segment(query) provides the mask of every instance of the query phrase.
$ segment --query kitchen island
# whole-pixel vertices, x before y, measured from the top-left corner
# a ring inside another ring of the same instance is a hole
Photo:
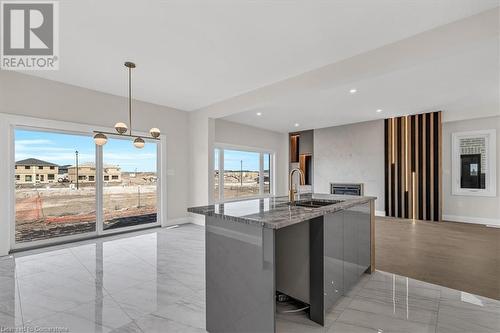
[[[188,212],[205,215],[206,227],[206,327],[208,332],[275,332],[276,292],[308,305],[309,318],[324,326],[325,315],[338,299],[357,283],[363,274],[374,271],[374,197],[344,196],[312,193],[290,205],[286,196],[244,200],[206,206],[189,208]]]

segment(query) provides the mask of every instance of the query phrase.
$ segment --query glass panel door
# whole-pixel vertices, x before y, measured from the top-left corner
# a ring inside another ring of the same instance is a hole
[[[73,238],[80,235],[96,232],[96,185],[92,178],[95,174],[95,146],[91,136],[34,130],[16,129],[14,133],[15,137],[15,164],[14,168],[15,198],[15,244],[32,244],[66,237]]]
[[[157,216],[158,179],[157,172],[157,142],[147,142],[143,149],[138,149],[133,146],[133,138],[108,138],[108,142],[103,147],[103,166],[102,170],[103,180],[103,230],[108,231],[132,227],[139,227],[159,223]]]

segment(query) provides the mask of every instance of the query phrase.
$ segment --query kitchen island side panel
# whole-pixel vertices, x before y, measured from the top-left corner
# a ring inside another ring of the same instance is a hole
[[[206,330],[211,333],[226,332],[275,332],[275,251],[274,246],[275,230],[244,223],[235,223],[211,216],[206,216]]]

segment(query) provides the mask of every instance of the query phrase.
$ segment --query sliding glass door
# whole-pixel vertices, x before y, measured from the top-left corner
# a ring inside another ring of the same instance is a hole
[[[15,183],[15,243],[23,243],[91,233],[96,231],[96,190],[95,181],[89,179],[91,172],[81,172],[76,178],[76,167],[95,171],[95,146],[91,136],[19,129],[15,129],[15,163],[14,167]]]
[[[148,142],[142,150],[134,147],[130,138],[110,138],[105,146],[99,147],[94,144],[91,134],[77,133],[22,127],[15,127],[14,132],[14,194],[14,216],[12,240],[15,248],[36,246],[96,236],[100,234],[139,229],[160,224],[159,211],[160,184],[158,171],[160,166],[158,141]]]
[[[103,148],[103,208],[104,212],[103,225],[103,230],[112,230],[135,226],[145,225],[157,222],[157,196],[158,192],[157,181],[157,143],[147,143],[143,149],[134,148],[130,139],[110,138]]]

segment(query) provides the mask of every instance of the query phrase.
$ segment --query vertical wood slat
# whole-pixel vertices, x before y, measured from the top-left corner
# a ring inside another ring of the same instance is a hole
[[[402,168],[402,156],[401,152],[402,148],[401,136],[402,128],[402,117],[398,117],[396,123],[397,128],[396,135],[396,144],[397,142],[396,149],[397,149],[396,154],[397,176],[397,217],[403,218],[402,211],[402,184],[401,180]]]
[[[419,117],[417,114],[415,117],[415,186],[415,199],[414,197],[415,203],[415,213],[414,218],[417,219],[419,218],[419,209],[420,201],[419,199],[420,195],[419,184],[419,179],[420,175],[419,168],[420,161],[419,154],[419,149],[420,145],[419,140],[420,137],[419,132]]]
[[[431,208],[431,201],[432,203],[431,197],[432,189],[431,184],[432,168],[431,139],[431,135],[430,126],[431,122],[432,114],[428,113],[426,117],[426,125],[425,129],[426,141],[426,166],[425,164],[426,170],[426,200],[425,204],[426,210],[425,220],[431,220],[432,213]]]
[[[442,221],[442,206],[443,208],[442,201],[442,145],[442,113],[440,110],[437,114],[437,123],[438,128],[437,133],[437,137],[438,141],[437,146],[438,153],[437,151],[438,159],[437,167],[438,173],[438,184],[437,188],[438,202],[438,211],[436,215],[438,221]]]
[[[384,207],[386,216],[390,216],[390,204],[389,197],[390,199],[389,184],[389,147],[388,147],[390,142],[389,137],[389,119],[385,119],[384,122],[384,172],[385,176],[384,183]]]
[[[405,203],[406,213],[405,218],[411,218],[411,190],[410,192],[411,184],[411,166],[410,145],[411,141],[410,140],[410,135],[411,117],[406,116],[405,125],[406,123],[405,148],[406,169],[405,176],[405,185],[406,205]]]
[[[410,218],[413,219],[415,218],[416,197],[415,184],[416,186],[415,177],[416,173],[415,172],[415,155],[416,143],[415,139],[416,135],[415,128],[416,118],[413,114],[410,118],[410,162],[411,160],[410,167],[410,194],[411,192],[410,199]]]
[[[401,183],[401,190],[400,194],[401,200],[401,217],[405,218],[405,205],[406,201],[405,196],[405,173],[406,167],[405,162],[406,164],[405,157],[405,143],[404,139],[405,133],[405,118],[401,116],[401,121],[400,125],[401,125],[400,135],[399,139],[401,144],[400,143],[401,149],[400,153],[401,159],[400,163],[401,173],[399,179]]]
[[[426,133],[427,119],[426,114],[422,114],[422,129],[421,133],[422,137],[422,216],[421,218],[425,220],[427,215],[426,203],[427,201],[427,185],[426,187],[427,181],[427,140]]]
[[[396,217],[395,208],[395,156],[394,145],[395,145],[394,141],[395,135],[394,137],[395,129],[395,119],[390,120],[390,164],[389,162],[390,168],[390,185],[391,203],[390,201],[391,207],[391,212],[390,216]]]
[[[423,152],[423,137],[422,133],[423,123],[423,115],[419,115],[419,125],[418,129],[419,137],[419,149],[418,154],[419,158],[418,171],[419,175],[418,182],[419,199],[418,212],[418,219],[423,219],[423,158],[422,160]]]
[[[410,143],[409,136],[410,129],[409,126],[409,121],[410,119],[407,115],[405,118],[405,173],[405,218],[410,218],[410,193],[409,189],[411,177],[410,175],[410,171],[409,148]]]
[[[434,218],[434,194],[435,190],[434,185],[434,114],[430,114],[429,120],[430,122],[429,128],[430,132],[429,134],[430,142],[429,146],[430,150],[430,159],[429,163],[430,167],[430,188],[429,192],[430,200],[430,204],[428,208],[430,212],[428,215],[428,219],[431,220]]]
[[[398,217],[440,221],[442,214],[442,143],[441,112],[423,114],[387,119],[384,125],[385,154],[384,159],[386,179],[385,183],[386,215]]]

